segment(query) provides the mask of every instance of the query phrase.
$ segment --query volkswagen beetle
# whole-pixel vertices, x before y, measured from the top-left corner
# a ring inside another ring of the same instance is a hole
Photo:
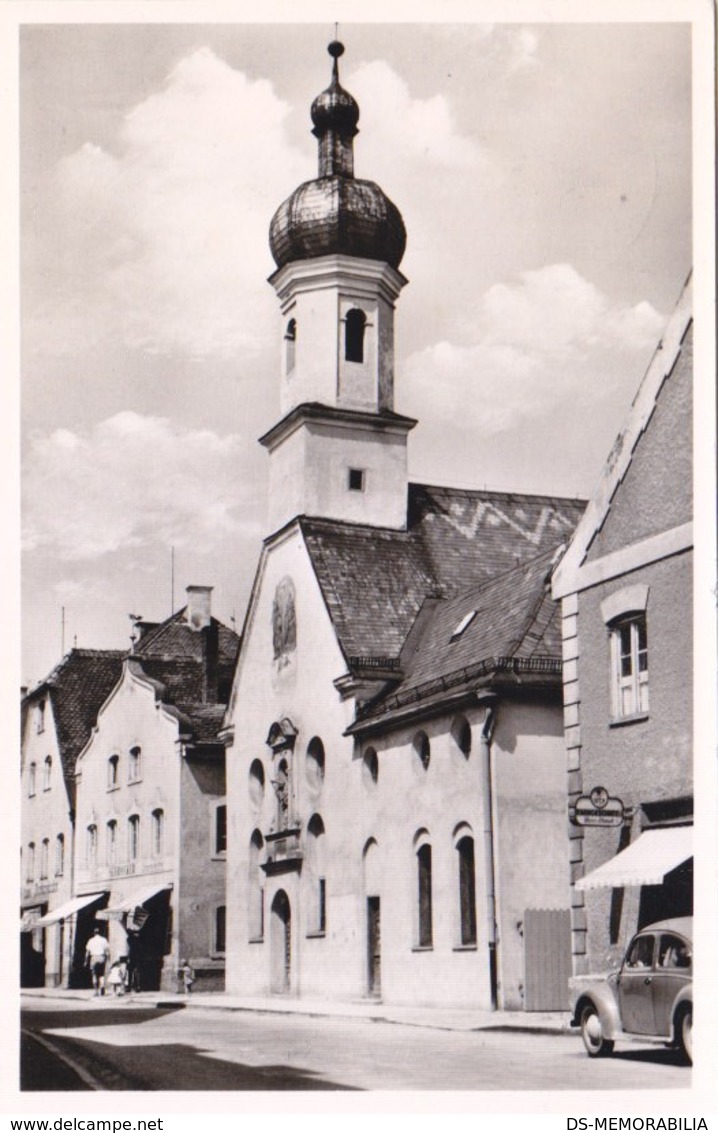
[[[619,969],[608,974],[576,976],[569,981],[571,1001],[571,1026],[579,1028],[586,1053],[593,1058],[611,1055],[616,1040],[657,1042],[678,1048],[689,1065],[692,1061],[692,917],[682,917],[657,922],[641,929],[632,939]]]

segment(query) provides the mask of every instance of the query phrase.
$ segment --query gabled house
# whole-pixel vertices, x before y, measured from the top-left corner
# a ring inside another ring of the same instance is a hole
[[[280,301],[282,349],[281,420],[260,439],[269,452],[269,527],[251,595],[226,726],[229,815],[227,989],[238,994],[276,993],[339,998],[379,994],[395,1002],[517,1005],[526,1000],[522,931],[540,905],[558,914],[552,923],[568,954],[568,908],[558,640],[545,582],[556,548],[570,537],[585,505],[579,500],[409,484],[406,437],[417,422],[394,411],[394,305],[407,281],[399,270],[406,239],[402,216],[376,183],[354,178],[353,148],[360,108],[339,83],[337,60],[345,49],[334,42],[331,85],[313,101],[311,113],[319,154],[318,177],[297,188],[271,220],[270,244],[277,268],[270,280]],[[537,865],[533,839],[540,839],[544,866]]]
[[[589,504],[553,580],[553,594],[562,604],[564,672],[564,712],[569,782],[574,965],[578,972],[615,961],[635,928],[665,917],[692,913],[693,736],[692,731],[693,675],[692,595],[693,536],[692,459],[692,291],[689,279],[646,373]]]
[[[81,985],[86,978],[82,965],[85,944],[96,922],[105,923],[114,957],[127,953],[136,972],[135,985],[144,990],[176,988],[176,974],[180,959],[188,958],[198,971],[198,987],[222,987],[226,945],[225,912],[226,809],[224,747],[218,738],[239,645],[238,635],[211,616],[211,587],[188,587],[188,605],[160,624],[138,623],[139,640],[125,660],[120,678],[99,712],[95,730],[77,759],[76,897],[87,902],[78,913],[73,955],[73,981]]]
[[[116,651],[73,648],[43,681],[22,697],[21,708],[21,986],[56,986],[66,981],[69,943],[67,929],[72,915],[75,796],[75,762],[94,725],[100,707],[121,674],[123,652]]]

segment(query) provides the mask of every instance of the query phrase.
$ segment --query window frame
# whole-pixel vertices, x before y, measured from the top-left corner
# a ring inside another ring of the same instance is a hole
[[[60,877],[64,876],[65,855],[65,838],[63,833],[59,833],[56,837],[55,844],[55,877]]]
[[[43,766],[43,791],[47,791],[51,790],[52,782],[52,757],[48,754],[45,758]]]
[[[614,723],[647,718],[650,709],[647,622],[645,611],[638,611],[620,617],[610,624],[611,720]]]
[[[432,843],[427,833],[416,840],[414,849],[416,874],[416,942],[413,951],[430,951],[434,948],[433,893],[433,860]]]
[[[127,859],[128,863],[137,863],[140,859],[140,818],[139,814],[133,814],[128,816],[127,823]]]

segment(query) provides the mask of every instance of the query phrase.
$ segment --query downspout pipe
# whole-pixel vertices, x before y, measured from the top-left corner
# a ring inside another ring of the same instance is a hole
[[[476,695],[479,706],[483,708],[485,713],[480,735],[480,758],[479,762],[482,838],[486,901],[485,912],[486,933],[489,951],[491,993],[492,1007],[498,1007],[498,969],[497,954],[498,940],[495,871],[493,813],[493,784],[491,746],[498,707],[498,695],[490,690],[478,690]]]

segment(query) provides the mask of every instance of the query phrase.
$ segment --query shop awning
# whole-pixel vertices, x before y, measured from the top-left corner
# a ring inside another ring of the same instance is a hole
[[[108,907],[98,912],[98,919],[119,919],[125,914],[131,913],[135,908],[140,907],[158,893],[172,888],[172,883],[165,882],[155,884],[134,892],[124,898],[116,897]]]
[[[636,841],[614,857],[576,882],[576,889],[587,890],[609,887],[614,888],[662,884],[666,875],[693,856],[693,826],[680,826],[651,829],[643,832]]]
[[[105,895],[106,891],[101,891],[75,898],[56,908],[50,911],[35,922],[35,927],[43,927],[55,923],[61,919],[65,919],[78,911],[96,901]]]

